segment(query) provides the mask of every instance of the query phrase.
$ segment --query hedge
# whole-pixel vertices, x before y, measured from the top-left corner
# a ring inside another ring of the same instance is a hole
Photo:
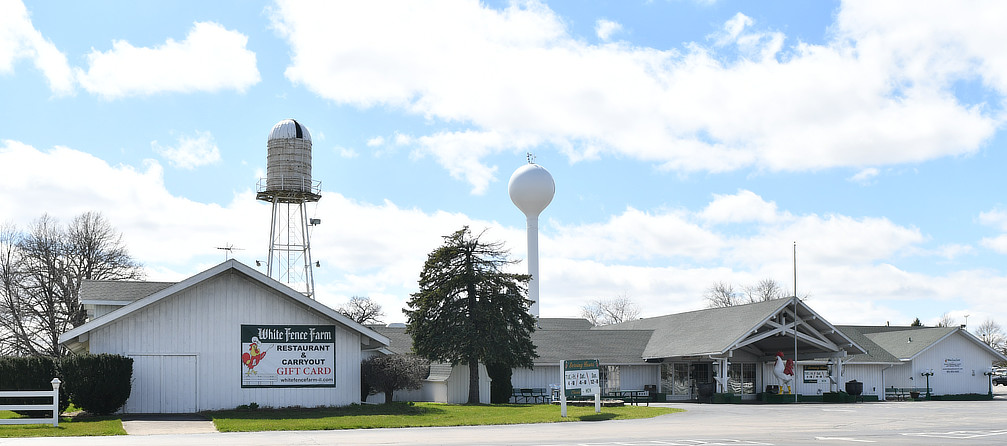
[[[133,359],[119,355],[103,354],[96,355],[85,355],[69,356],[62,359],[61,369],[66,379],[67,392],[75,405],[89,413],[102,415],[114,413],[124,405],[130,394],[132,373]]]
[[[18,357],[0,357],[0,390],[52,390],[51,381],[54,377],[61,379],[59,410],[62,412],[66,410],[71,400],[78,407],[91,414],[112,414],[124,405],[131,391],[132,369],[132,358],[117,355],[101,354],[70,356],[56,359],[42,356]],[[36,398],[4,398],[4,404],[46,404],[51,402],[51,398],[40,397]],[[17,413],[31,417],[45,417],[51,414],[46,411],[17,411]]]
[[[61,375],[53,358],[41,356],[17,357],[0,356],[0,390],[44,391],[52,389],[51,380],[57,376],[61,381],[65,381]],[[4,404],[51,404],[51,397],[37,397],[35,398],[4,398]],[[68,394],[62,384],[60,390],[60,402],[59,407],[61,412],[65,410],[69,404]],[[51,416],[51,412],[45,411],[16,411],[22,415],[32,417],[42,417]]]

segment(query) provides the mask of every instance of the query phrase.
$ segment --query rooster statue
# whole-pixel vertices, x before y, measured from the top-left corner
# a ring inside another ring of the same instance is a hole
[[[774,368],[774,374],[781,382],[787,384],[787,394],[791,393],[790,383],[794,377],[794,361],[791,359],[783,360],[784,354],[781,352],[777,352]],[[782,385],[781,387],[781,394],[782,392]]]

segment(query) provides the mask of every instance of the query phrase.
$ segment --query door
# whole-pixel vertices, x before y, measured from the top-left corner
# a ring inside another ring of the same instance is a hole
[[[712,382],[711,368],[711,364],[705,363],[691,363],[692,375],[692,399],[699,399],[703,397],[707,397],[710,395],[702,395],[702,389]]]

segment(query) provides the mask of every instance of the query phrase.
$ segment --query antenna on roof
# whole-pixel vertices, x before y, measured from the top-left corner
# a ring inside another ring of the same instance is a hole
[[[231,255],[233,254],[233,251],[240,250],[244,250],[241,248],[235,248],[232,243],[231,245],[229,242],[226,246],[222,247],[216,247],[216,249],[225,251],[225,260],[229,260]]]

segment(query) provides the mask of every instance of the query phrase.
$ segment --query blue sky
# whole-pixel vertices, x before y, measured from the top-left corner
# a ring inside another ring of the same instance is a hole
[[[540,218],[541,316],[574,318],[586,301],[627,295],[649,316],[704,307],[703,291],[721,280],[739,288],[769,277],[791,286],[793,242],[798,242],[798,292],[811,294],[810,305],[834,323],[907,324],[917,317],[931,325],[944,313],[973,327],[986,318],[1007,324],[1003,295],[1007,279],[1007,209],[1004,198],[1004,110],[1007,76],[1003,2],[928,3],[775,1],[367,2],[27,2],[0,0],[0,210],[0,219],[24,228],[44,212],[65,220],[84,211],[99,210],[118,228],[151,280],[179,280],[224,260],[220,246],[235,246],[235,257],[248,264],[267,257],[269,206],[253,199],[256,181],[265,175],[266,135],[277,121],[294,117],[313,134],[313,178],[321,181],[323,199],[309,211],[324,222],[311,233],[319,301],[336,307],[353,295],[369,296],[383,305],[388,323],[405,320],[399,310],[413,291],[425,256],[447,235],[466,223],[507,244],[516,259],[525,259],[524,218],[507,197],[507,180],[531,151],[556,180],[556,197]]]

